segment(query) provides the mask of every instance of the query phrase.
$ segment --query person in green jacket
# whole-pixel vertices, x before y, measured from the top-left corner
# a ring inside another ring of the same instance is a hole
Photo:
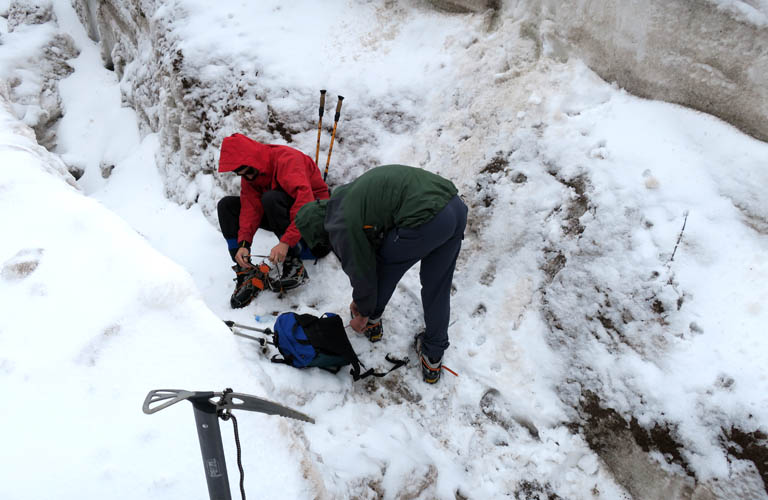
[[[353,318],[350,325],[355,331],[364,333],[371,342],[381,340],[383,333],[381,316],[399,281],[408,269],[421,260],[421,295],[426,329],[415,337],[415,347],[420,357],[424,380],[435,384],[440,378],[443,353],[449,345],[447,332],[450,312],[450,289],[456,261],[464,235],[468,210],[457,194],[457,190],[451,181],[423,169],[400,165],[384,165],[372,169],[350,183],[336,188],[329,199],[307,203],[298,212],[294,222],[308,245],[329,244],[339,259],[353,289],[353,300],[350,306]]]

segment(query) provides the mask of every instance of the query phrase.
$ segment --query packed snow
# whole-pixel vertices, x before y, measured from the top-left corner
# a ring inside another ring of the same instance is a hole
[[[229,309],[233,275],[225,243],[208,208],[225,191],[237,193],[235,180],[197,181],[182,198],[201,202],[178,205],[171,190],[187,180],[158,162],[163,146],[157,133],[143,133],[138,114],[123,105],[121,81],[104,64],[68,1],[55,2],[53,19],[13,29],[0,17],[0,384],[6,453],[0,457],[0,498],[206,498],[206,487],[191,407],[183,402],[148,417],[140,409],[148,390],[166,388],[219,392],[227,387],[286,405],[314,417],[315,425],[243,411],[238,414],[247,495],[258,498],[692,498],[768,498],[760,469],[731,441],[735,429],[759,442],[768,430],[768,308],[768,200],[768,146],[710,116],[670,104],[639,99],[600,79],[580,61],[534,63],[507,55],[517,45],[492,39],[478,14],[450,15],[426,9],[404,9],[399,24],[383,18],[379,2],[230,3],[212,8],[205,2],[186,0],[166,7],[183,7],[172,35],[184,41],[185,64],[211,70],[200,78],[216,80],[216,60],[241,68],[257,57],[262,84],[279,108],[316,109],[317,90],[330,81],[346,99],[338,136],[375,137],[371,158],[420,166],[454,180],[471,213],[455,278],[447,365],[460,375],[444,373],[438,386],[423,384],[416,362],[381,379],[354,382],[344,369],[338,375],[272,364],[256,342],[232,335],[222,319],[267,329],[279,311],[346,313],[352,295],[348,280],[333,255],[307,265],[310,283],[281,297],[265,292],[244,310]],[[348,329],[353,347],[366,365],[386,368],[385,353],[412,357],[412,336],[422,327],[418,269],[407,272],[384,315],[384,339],[375,345]],[[63,32],[72,36],[71,73],[56,85],[63,113],[47,150],[32,129],[46,110],[45,74],[35,69],[44,47]],[[646,455],[594,431],[590,401],[632,423],[633,432],[671,436],[672,450],[655,440]],[[351,180],[371,162],[341,142],[334,145],[331,176],[335,185]],[[403,113],[419,117],[409,130],[375,122],[380,104],[372,96],[401,105]],[[230,423],[221,422],[232,492],[239,495],[235,446]],[[309,127],[291,144],[313,157],[316,130]],[[260,230],[253,253],[267,253],[275,237]],[[66,167],[78,166],[85,173],[76,181]],[[328,100],[325,117],[330,120],[335,100]],[[321,160],[327,152],[328,136],[324,131]]]

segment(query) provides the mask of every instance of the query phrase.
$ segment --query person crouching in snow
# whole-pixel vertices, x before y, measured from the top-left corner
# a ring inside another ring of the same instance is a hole
[[[282,271],[279,282],[274,285],[282,290],[295,289],[309,278],[300,256],[302,251],[301,236],[295,225],[294,218],[301,207],[310,201],[328,199],[330,193],[317,166],[310,157],[291,147],[259,143],[241,134],[233,134],[222,141],[218,172],[232,172],[241,177],[241,196],[226,196],[218,202],[218,217],[222,233],[227,242],[236,275],[236,286],[230,301],[232,308],[245,307],[266,285],[265,269],[254,267],[250,261],[250,250],[254,235],[259,228],[274,232],[280,241],[269,252],[269,260],[273,263],[283,263]],[[329,248],[316,247],[310,249],[315,257],[321,257],[330,252]]]
[[[448,334],[451,283],[466,224],[468,209],[457,194],[457,189],[451,181],[422,169],[400,165],[386,165],[371,169],[352,182],[336,188],[330,199],[308,203],[301,208],[296,217],[296,225],[308,245],[331,245],[351,283],[354,297],[350,307],[353,318],[350,325],[355,331],[364,333],[371,342],[381,340],[383,333],[381,316],[399,281],[408,269],[420,260],[421,295],[426,329],[415,337],[415,348],[420,357],[424,381],[435,384],[440,378],[443,353],[449,345]]]

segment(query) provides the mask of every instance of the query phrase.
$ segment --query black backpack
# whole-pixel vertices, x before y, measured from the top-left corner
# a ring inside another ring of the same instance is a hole
[[[297,368],[318,367],[336,374],[343,366],[351,365],[350,373],[355,381],[370,376],[381,377],[407,363],[408,359],[399,360],[388,355],[384,358],[395,366],[383,373],[376,372],[371,368],[361,374],[360,367],[365,368],[358,358],[347,337],[341,317],[332,313],[326,313],[319,317],[309,314],[299,314],[288,312],[279,315],[273,327],[274,336],[273,341],[282,356],[274,355],[271,362],[287,364]]]

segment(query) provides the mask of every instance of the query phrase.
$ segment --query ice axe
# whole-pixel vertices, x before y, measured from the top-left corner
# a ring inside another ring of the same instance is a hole
[[[220,429],[218,419],[233,420],[238,454],[238,465],[241,475],[240,486],[242,497],[245,498],[243,483],[243,471],[240,459],[240,445],[236,418],[231,414],[231,410],[243,410],[281,416],[314,424],[314,419],[300,412],[270,401],[246,394],[232,392],[231,388],[221,392],[197,392],[169,389],[150,390],[145,399],[142,409],[145,414],[153,414],[180,401],[189,400],[193,407],[210,500],[231,500],[231,496]]]

